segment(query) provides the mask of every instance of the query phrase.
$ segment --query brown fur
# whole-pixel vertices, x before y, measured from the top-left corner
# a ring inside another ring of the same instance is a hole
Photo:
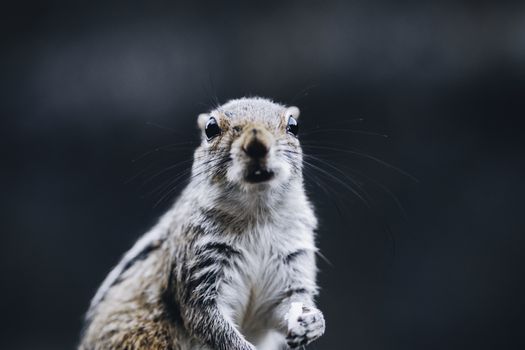
[[[126,278],[112,288],[101,304],[88,326],[84,335],[84,340],[78,350],[95,350],[118,349],[129,350],[148,349],[176,350],[180,349],[176,344],[177,334],[161,297],[163,293],[162,289],[166,288],[166,283],[158,283],[159,280],[165,279],[166,274],[165,269],[170,264],[166,261],[164,247],[149,255],[148,258],[134,265],[126,274],[132,274],[141,278]],[[140,271],[153,267],[154,274],[140,273]],[[152,288],[157,289],[154,294],[150,292]]]

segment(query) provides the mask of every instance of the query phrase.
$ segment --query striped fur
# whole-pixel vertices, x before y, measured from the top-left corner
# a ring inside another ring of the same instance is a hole
[[[204,128],[206,119],[213,116],[221,127],[221,135],[209,141],[206,136],[195,152],[191,181],[173,206],[152,230],[142,237],[107,277],[93,298],[87,316],[79,350],[120,349],[165,349],[178,350],[201,349],[237,350],[296,348],[309,343],[324,333],[324,319],[321,312],[315,308],[314,298],[317,293],[314,232],[318,223],[304,190],[302,172],[302,153],[298,139],[286,132],[287,121],[291,113],[297,119],[299,111],[261,98],[245,98],[232,101],[199,118],[199,125]],[[264,129],[270,153],[261,161],[275,176],[263,184],[244,181],[251,162],[242,149],[252,124]],[[286,316],[292,302],[303,302],[305,312],[298,317],[295,329],[288,329]]]

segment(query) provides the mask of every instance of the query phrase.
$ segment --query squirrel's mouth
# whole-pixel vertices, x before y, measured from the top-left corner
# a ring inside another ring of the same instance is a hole
[[[274,172],[266,168],[261,166],[260,164],[255,164],[257,165],[250,166],[245,177],[245,180],[250,183],[260,183],[265,182],[270,180],[275,176]]]

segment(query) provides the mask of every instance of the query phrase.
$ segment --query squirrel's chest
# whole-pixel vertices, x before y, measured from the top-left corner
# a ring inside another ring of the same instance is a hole
[[[235,324],[244,330],[262,328],[261,321],[267,319],[286,288],[287,275],[286,267],[282,262],[282,255],[279,248],[275,243],[263,242],[242,247],[243,255],[225,271],[224,277],[219,290],[219,303]]]

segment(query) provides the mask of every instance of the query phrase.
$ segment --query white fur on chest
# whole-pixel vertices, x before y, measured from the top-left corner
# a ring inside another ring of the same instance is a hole
[[[236,241],[235,247],[243,252],[243,258],[225,271],[224,281],[221,285],[218,298],[219,304],[224,313],[229,316],[232,322],[249,338],[258,338],[268,329],[273,310],[287,290],[288,266],[283,262],[283,257],[299,249],[315,250],[312,231],[300,226],[287,230],[283,227],[275,224],[269,225],[260,225],[243,233],[243,238]],[[315,274],[315,266],[304,266],[307,275]]]

